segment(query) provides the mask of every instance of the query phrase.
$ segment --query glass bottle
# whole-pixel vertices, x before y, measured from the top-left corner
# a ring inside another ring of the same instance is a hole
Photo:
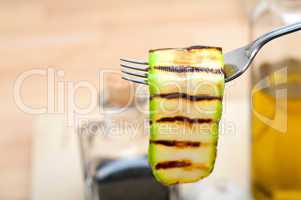
[[[275,40],[267,44],[258,55],[254,61],[251,71],[252,88],[251,89],[251,116],[252,142],[251,169],[252,195],[255,200],[301,200],[301,130],[299,127],[301,124],[301,32],[297,32]],[[250,21],[251,29],[251,39],[253,40],[260,35],[275,28],[293,23],[301,20],[301,0],[267,0],[259,2],[254,10]]]

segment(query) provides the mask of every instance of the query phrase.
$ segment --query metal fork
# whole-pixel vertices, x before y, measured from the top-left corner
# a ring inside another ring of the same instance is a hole
[[[225,74],[225,83],[235,79],[244,73],[249,67],[254,58],[262,47],[267,43],[274,39],[290,33],[292,33],[301,30],[301,21],[293,24],[276,29],[261,36],[252,42],[244,46],[226,53],[224,56],[225,62],[224,70]],[[122,78],[136,83],[143,84],[147,85],[148,64],[146,61],[142,61],[130,59],[120,59],[121,63]]]

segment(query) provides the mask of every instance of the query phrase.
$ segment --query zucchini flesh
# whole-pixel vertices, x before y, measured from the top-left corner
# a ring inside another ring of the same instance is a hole
[[[175,49],[162,49],[150,50],[149,55],[149,67],[148,80],[150,95],[150,129],[149,162],[152,168],[153,173],[157,180],[166,185],[195,182],[209,175],[213,169],[216,156],[218,136],[218,124],[221,117],[222,109],[222,101],[224,86],[224,79],[223,68],[224,62],[221,48],[215,47],[194,46],[194,47]]]

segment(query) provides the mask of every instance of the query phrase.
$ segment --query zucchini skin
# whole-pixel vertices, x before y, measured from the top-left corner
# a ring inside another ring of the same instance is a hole
[[[148,159],[155,177],[158,181],[165,185],[171,185],[181,183],[189,183],[197,181],[209,175],[213,170],[217,152],[218,132],[218,126],[222,111],[222,100],[224,89],[224,78],[223,69],[224,61],[221,47],[216,47],[194,46],[195,47],[181,48],[156,49],[149,51],[149,67],[148,80],[150,96],[150,102],[149,106],[150,114],[150,139]]]

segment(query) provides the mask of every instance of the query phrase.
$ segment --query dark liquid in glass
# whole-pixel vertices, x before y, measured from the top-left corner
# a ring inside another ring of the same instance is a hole
[[[98,191],[100,200],[166,200],[170,200],[170,191],[169,187],[163,185],[156,181],[153,176],[146,157],[144,156],[139,156],[139,157],[117,160],[106,160],[101,162],[96,168],[95,182],[97,186]]]

